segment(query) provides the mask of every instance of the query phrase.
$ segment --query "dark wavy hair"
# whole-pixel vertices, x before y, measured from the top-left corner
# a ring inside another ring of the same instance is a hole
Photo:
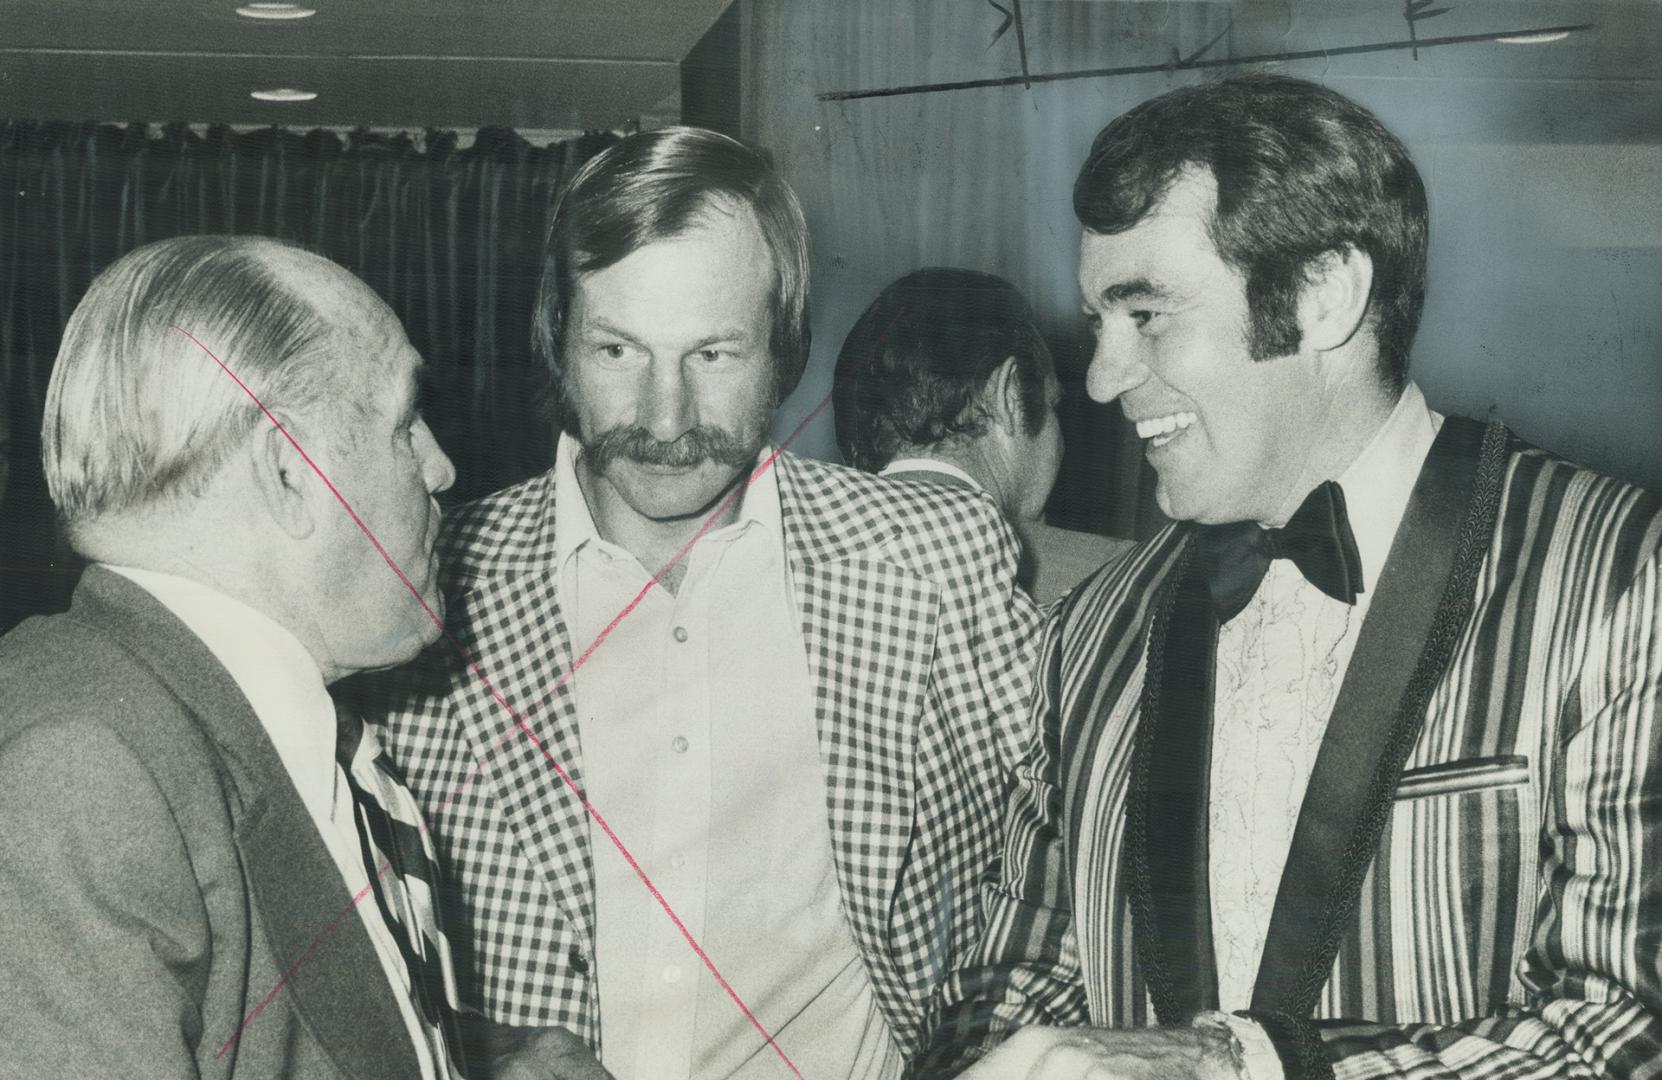
[[[577,277],[612,266],[647,244],[684,234],[712,204],[732,200],[753,210],[773,260],[770,349],[775,368],[775,392],[783,400],[801,378],[809,349],[807,225],[797,199],[765,151],[714,131],[684,126],[641,132],[624,138],[590,160],[570,181],[556,203],[544,249],[541,285],[533,315],[535,345],[549,367],[557,398],[563,385],[562,356],[564,330]]]
[[[1314,83],[1277,75],[1248,75],[1174,90],[1142,103],[1114,120],[1098,135],[1076,181],[1073,196],[1076,217],[1092,233],[1114,234],[1135,226],[1154,208],[1185,168],[1205,168],[1216,180],[1218,194],[1209,234],[1222,259],[1244,276],[1251,321],[1250,348],[1255,359],[1283,355],[1299,347],[1297,304],[1310,265],[1318,256],[1350,246],[1369,255],[1374,273],[1367,318],[1378,346],[1381,381],[1392,391],[1402,388],[1425,294],[1428,211],[1424,186],[1402,143],[1369,112],[1338,93]]]
[[[880,471],[906,446],[931,446],[950,439],[977,437],[985,431],[986,417],[976,401],[989,379],[1007,358],[1015,357],[1025,431],[1033,431],[1043,423],[1052,358],[1020,291],[994,274],[933,266],[910,273],[885,288],[860,317],[845,340],[837,360],[833,390],[836,437],[845,462],[867,471]]]

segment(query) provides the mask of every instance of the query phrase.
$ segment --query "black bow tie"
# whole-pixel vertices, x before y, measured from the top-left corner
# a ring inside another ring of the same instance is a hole
[[[1273,559],[1290,558],[1311,584],[1335,599],[1352,605],[1364,588],[1360,560],[1346,513],[1343,491],[1337,483],[1328,480],[1312,490],[1284,527],[1265,529],[1250,521],[1217,526],[1201,526],[1196,533],[1214,609],[1221,625],[1242,611],[1258,588]]]

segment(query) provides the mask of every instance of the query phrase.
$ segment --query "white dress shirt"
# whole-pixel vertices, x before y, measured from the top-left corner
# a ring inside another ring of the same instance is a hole
[[[439,1080],[426,1030],[413,1005],[410,977],[398,947],[372,895],[354,819],[354,801],[335,756],[336,712],[315,660],[289,631],[258,611],[207,586],[178,576],[130,567],[106,565],[149,592],[183,622],[211,651],[242,691],[265,730],[334,861],[349,895],[364,898],[353,905],[369,936],[401,1012],[425,1080]],[[336,913],[319,910],[317,925],[326,926]]]
[[[1309,778],[1381,571],[1442,417],[1430,411],[1417,387],[1410,383],[1378,432],[1338,479],[1361,562],[1364,589],[1353,606],[1331,598],[1309,583],[1290,560],[1276,559],[1245,609],[1221,629],[1217,649],[1209,808],[1210,896],[1221,1009],[1248,1008],[1280,881]]]
[[[960,480],[971,490],[985,492],[985,487],[966,471],[953,463],[933,458],[912,457],[892,460],[877,474],[888,479],[903,474],[920,472],[945,474]]]
[[[743,495],[737,520],[703,536],[685,558],[686,574],[675,593],[653,585],[574,679],[586,793],[715,965],[803,1074],[818,1080],[897,1078],[903,1068],[843,914],[831,847],[813,685],[786,562],[776,473],[768,468]],[[591,829],[596,895],[595,957],[604,1065],[621,1080],[781,1076],[784,1065],[720,985],[609,840]],[[578,655],[650,583],[653,569],[599,536],[574,470],[575,442],[562,438],[555,469],[555,546],[563,605]]]

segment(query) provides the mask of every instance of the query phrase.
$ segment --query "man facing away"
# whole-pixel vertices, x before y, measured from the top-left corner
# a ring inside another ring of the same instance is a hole
[[[833,395],[838,443],[846,462],[883,476],[963,487],[988,494],[1023,541],[1019,582],[1041,605],[1053,601],[1108,560],[1132,546],[1129,542],[1048,525],[1041,517],[1061,463],[1062,439],[1055,411],[1060,396],[1050,352],[1019,290],[994,274],[934,266],[909,273],[886,287],[854,324],[839,355]]]
[[[1076,590],[1050,618],[1034,712],[1043,730],[1016,774],[987,934],[975,960],[947,983],[919,1075],[976,1077],[1527,1078],[1652,1076],[1662,1058],[1662,771],[1658,768],[1662,511],[1654,497],[1523,444],[1503,428],[1434,413],[1405,373],[1424,294],[1427,212],[1424,188],[1402,145],[1362,108],[1317,84],[1255,75],[1172,91],[1119,117],[1098,136],[1073,192],[1083,231],[1078,278],[1097,341],[1087,386],[1099,401],[1117,400],[1145,440],[1163,511],[1179,521]]]
[[[381,688],[391,748],[426,807],[463,894],[469,928],[462,992],[495,1021],[580,1035],[619,1078],[780,1076],[787,1058],[806,1077],[892,1077],[916,1042],[928,992],[978,935],[974,882],[992,854],[1002,777],[1023,749],[1037,613],[1015,587],[1016,541],[985,500],[941,486],[892,484],[767,448],[764,435],[774,407],[796,384],[808,353],[806,227],[794,196],[762,153],[714,132],[680,127],[630,136],[585,165],[561,197],[551,224],[537,324],[562,400],[564,430],[552,471],[459,510],[439,541],[455,631],[479,669],[436,660]]]
[[[0,641],[0,1031],[0,1075],[22,1077],[267,1077],[449,1080],[460,1075],[448,959],[430,895],[432,859],[412,797],[378,756],[374,735],[336,713],[327,686],[350,672],[402,663],[436,636],[438,610],[435,494],[451,484],[454,471],[416,411],[417,357],[393,314],[355,277],[324,259],[270,240],[202,236],[155,242],[121,258],[97,278],[69,321],[49,386],[43,438],[49,488],[76,550],[91,560],[67,613],[28,621]],[[300,450],[329,478],[409,581],[401,583]]]

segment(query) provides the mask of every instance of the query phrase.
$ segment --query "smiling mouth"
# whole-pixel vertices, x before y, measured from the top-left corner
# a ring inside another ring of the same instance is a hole
[[[1161,447],[1171,442],[1198,420],[1198,416],[1192,412],[1178,412],[1135,422],[1138,437],[1147,440],[1151,448]]]

